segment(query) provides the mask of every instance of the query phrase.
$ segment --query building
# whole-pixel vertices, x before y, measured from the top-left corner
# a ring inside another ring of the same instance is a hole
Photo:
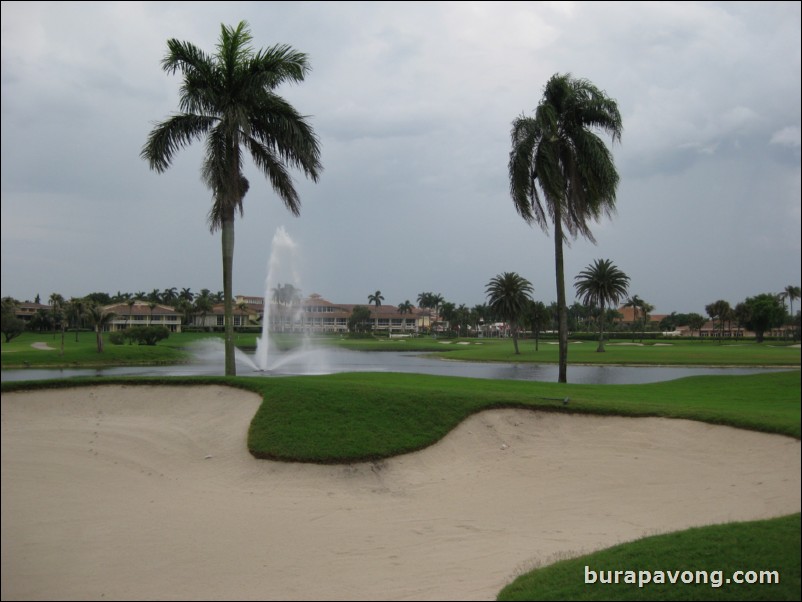
[[[267,319],[270,332],[336,333],[348,333],[348,322],[356,306],[366,307],[370,311],[369,325],[373,332],[396,336],[410,335],[428,327],[430,317],[428,312],[414,307],[411,313],[401,314],[397,307],[392,305],[373,306],[366,304],[337,304],[327,300],[318,294],[313,294],[296,304],[264,303],[264,298],[237,296],[238,305],[253,311],[262,311],[258,322]]]
[[[112,332],[122,330],[135,326],[165,326],[171,332],[181,332],[182,322],[181,315],[173,308],[165,305],[149,303],[144,301],[136,301],[131,303],[121,303],[105,306],[103,309],[104,313],[115,313],[114,317],[109,324],[108,331]]]

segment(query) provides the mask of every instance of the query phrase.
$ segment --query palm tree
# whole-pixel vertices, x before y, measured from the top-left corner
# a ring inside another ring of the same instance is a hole
[[[798,300],[802,292],[799,286],[787,285],[783,293],[785,298],[789,299],[790,307],[790,314],[792,318],[794,317],[793,306],[794,300]]]
[[[102,334],[105,328],[112,320],[116,315],[112,312],[104,312],[103,307],[98,304],[92,304],[87,307],[85,314],[88,320],[93,327],[96,333],[96,337],[97,353],[103,353],[103,341]]]
[[[398,313],[402,315],[412,313],[413,306],[409,300],[405,300],[404,302],[399,305],[397,309]]]
[[[130,298],[126,301],[126,305],[128,306],[128,315],[126,321],[126,327],[128,327],[132,317],[132,313],[133,307],[136,303],[136,300],[134,298]]]
[[[380,307],[384,298],[381,293],[382,292],[378,290],[373,294],[368,295],[369,304],[374,304],[377,308]]]
[[[719,343],[721,343],[723,332],[723,325],[731,309],[730,304],[725,300],[718,300],[705,306],[705,311],[712,320],[718,319],[719,325],[719,338],[718,336]]]
[[[588,222],[614,213],[617,186],[619,179],[612,156],[602,139],[591,130],[599,129],[611,136],[613,142],[621,138],[622,122],[617,103],[587,80],[572,78],[570,74],[554,74],[546,84],[543,97],[532,117],[520,116],[513,121],[511,134],[512,148],[509,158],[510,192],[517,211],[529,224],[535,222],[546,232],[549,220],[554,226],[554,233],[559,342],[559,382],[567,382],[568,325],[564,277],[563,244],[568,242],[567,234],[576,239],[579,234],[595,243]]]
[[[76,298],[74,297],[70,299],[66,312],[73,324],[75,329],[75,342],[79,342],[79,331],[81,326],[81,322],[84,316],[86,303],[84,298]]]
[[[596,352],[604,352],[604,328],[605,306],[617,305],[622,297],[626,295],[630,278],[608,259],[598,259],[575,277],[575,285],[576,293],[586,305],[599,308],[599,344]]]
[[[634,343],[635,337],[635,330],[637,325],[638,319],[638,310],[641,306],[643,302],[638,295],[634,295],[627,298],[623,306],[625,308],[632,308],[633,312],[632,329],[632,338]]]
[[[799,286],[788,285],[781,294],[783,300],[787,298],[789,301],[790,309],[789,313],[790,319],[788,323],[793,325],[794,321],[793,301],[799,299],[802,292]],[[787,328],[784,333],[787,337]]]
[[[535,350],[539,351],[539,336],[540,332],[545,330],[550,323],[551,319],[551,314],[543,302],[539,301],[532,301],[529,305],[527,317],[530,326],[535,337]]]
[[[486,288],[489,307],[494,314],[509,324],[512,332],[515,354],[520,354],[518,346],[518,330],[520,320],[525,316],[533,289],[530,282],[516,273],[512,272],[506,272],[491,279]]]
[[[213,201],[209,216],[210,231],[221,230],[223,265],[223,292],[225,319],[225,375],[236,374],[233,331],[233,282],[234,219],[238,211],[242,215],[244,197],[250,184],[243,174],[243,158],[247,152],[288,209],[299,216],[301,201],[287,168],[296,167],[315,182],[322,167],[318,140],[307,119],[273,91],[282,83],[302,82],[310,68],[305,54],[285,45],[277,45],[255,52],[251,45],[252,37],[246,22],[242,21],[234,28],[223,25],[216,53],[210,56],[190,43],[171,39],[167,41],[168,51],[162,62],[163,69],[170,74],[180,71],[183,76],[179,105],[181,112],[155,126],[140,155],[160,174],[170,167],[175,152],[198,140],[205,140],[205,154],[201,171],[203,180],[212,193]]]

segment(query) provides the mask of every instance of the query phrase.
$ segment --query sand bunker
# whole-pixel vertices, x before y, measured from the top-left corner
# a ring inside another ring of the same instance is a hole
[[[800,511],[800,442],[792,439],[679,420],[607,418],[548,414],[511,410],[484,412],[465,422],[438,444],[420,452],[381,462],[342,466],[287,464],[254,460],[246,450],[246,431],[260,401],[255,394],[219,387],[102,387],[3,394],[2,398],[2,599],[27,599],[223,599],[488,600],[521,571],[541,563],[652,534],[706,524],[777,516]]]

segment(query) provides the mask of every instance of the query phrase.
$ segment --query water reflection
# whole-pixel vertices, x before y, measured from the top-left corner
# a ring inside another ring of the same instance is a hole
[[[326,363],[311,369],[306,359],[295,362],[289,357],[276,370],[265,372],[253,369],[253,363],[244,359],[238,363],[238,376],[263,377],[308,374],[328,374],[346,372],[396,372],[492,379],[556,382],[559,368],[552,364],[525,364],[481,363],[447,360],[406,352],[359,352],[334,348],[326,350]],[[678,367],[592,366],[568,365],[568,379],[570,383],[589,384],[636,384],[664,381],[695,375],[728,374],[748,374],[770,371],[764,368]],[[207,357],[191,364],[163,366],[133,366],[96,369],[35,369],[3,370],[0,375],[3,382],[60,378],[106,376],[181,376],[224,375],[222,360]]]

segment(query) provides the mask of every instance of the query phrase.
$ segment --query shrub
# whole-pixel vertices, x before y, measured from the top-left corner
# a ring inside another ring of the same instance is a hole
[[[156,345],[156,343],[169,337],[169,330],[163,326],[135,326],[124,331],[126,337],[131,340],[136,342],[141,345]]]

